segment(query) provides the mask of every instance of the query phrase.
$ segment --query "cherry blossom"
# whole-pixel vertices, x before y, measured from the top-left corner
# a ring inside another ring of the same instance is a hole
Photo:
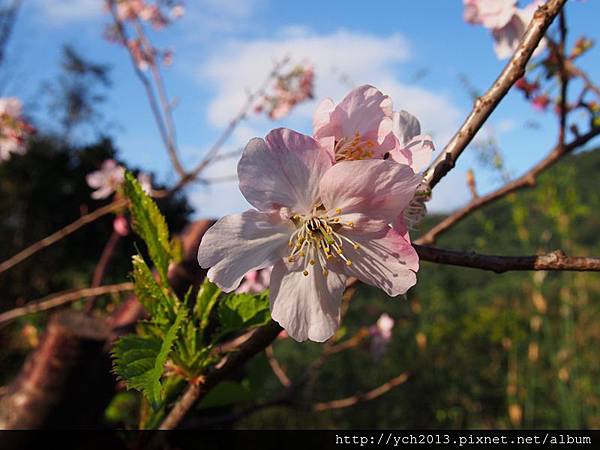
[[[410,202],[421,179],[409,166],[386,160],[345,161],[334,164],[328,153],[315,139],[287,129],[277,129],[269,133],[265,140],[256,138],[249,142],[237,167],[241,193],[255,209],[224,217],[208,230],[199,246],[198,259],[200,266],[209,269],[208,278],[226,292],[235,290],[248,272],[273,266],[270,283],[271,317],[281,324],[291,337],[299,341],[308,339],[323,342],[333,335],[339,326],[341,299],[347,278],[351,276],[382,289],[391,297],[402,294],[415,284],[419,257],[406,238],[389,226]]]
[[[113,221],[113,228],[115,232],[119,235],[123,237],[128,235],[129,233],[129,227],[127,219],[122,215],[117,215]]]
[[[143,191],[148,195],[152,195],[153,191],[152,184],[152,178],[150,174],[147,174],[142,172],[138,174],[137,179]]]
[[[7,98],[0,98],[0,161],[9,160],[12,154],[23,154],[26,150],[26,140],[34,131],[33,127],[22,118],[22,105],[20,99],[13,97]]]
[[[516,0],[464,0],[465,9],[464,14],[465,21],[469,23],[481,25],[490,30],[495,41],[494,48],[496,54],[499,59],[505,59],[511,57],[516,50],[523,35],[536,10],[543,2],[543,0],[535,0],[529,4],[524,8],[518,8]],[[545,47],[545,41],[542,40],[534,53],[534,57],[541,52]]]
[[[295,66],[292,70],[285,74],[277,77],[272,93],[263,95],[260,101],[255,107],[255,111],[259,113],[265,110],[270,118],[276,120],[280,119],[288,115],[295,106],[305,100],[313,98],[314,68],[309,64]]]
[[[434,147],[431,137],[421,134],[421,127],[418,119],[406,111],[393,111],[392,100],[373,86],[363,85],[354,89],[337,105],[330,99],[323,100],[318,106],[313,118],[314,136],[329,153],[333,161],[357,160],[374,158],[381,159],[387,156],[398,163],[408,165],[416,173],[421,172],[429,163]],[[408,238],[407,225],[413,227],[422,220],[426,212],[424,203],[430,196],[424,188],[416,191],[418,198],[411,201],[404,212],[400,214],[394,223],[395,228]]]
[[[394,326],[394,319],[384,312],[379,318],[375,324],[368,329],[372,337],[371,342],[371,352],[374,358],[378,359],[382,356],[392,338],[392,330]]]
[[[119,165],[112,159],[107,159],[102,164],[101,169],[90,173],[86,176],[86,180],[89,186],[95,190],[91,195],[92,198],[98,200],[103,199],[108,197],[120,187],[124,180],[125,170],[123,166]]]
[[[406,111],[393,112],[392,100],[373,86],[363,85],[354,89],[337,105],[328,97],[318,105],[313,118],[313,135],[329,152],[332,159],[336,161],[384,158],[388,153],[395,161],[411,166],[415,173],[421,171],[429,161],[434,148],[430,137],[421,135],[420,123],[416,118]]]

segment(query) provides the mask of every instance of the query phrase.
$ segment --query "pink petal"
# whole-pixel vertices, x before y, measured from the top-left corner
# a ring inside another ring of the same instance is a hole
[[[361,161],[346,161],[340,162],[327,171],[320,183],[321,199],[330,216],[360,213],[370,218],[383,220],[389,223],[393,222],[400,212],[409,204],[413,197],[417,186],[421,181],[421,176],[415,174],[409,166],[401,164],[388,160],[365,160]],[[341,213],[335,211],[341,208]]]
[[[327,136],[334,135],[334,133],[326,129],[331,123],[330,116],[334,109],[335,109],[335,105],[332,99],[326,98],[319,103],[317,107],[313,116],[313,133],[315,137],[323,134]]]
[[[508,24],[501,28],[492,30],[492,34],[495,40],[494,49],[498,58],[501,59],[505,59],[511,57],[518,47],[522,36],[524,33],[526,25],[519,15],[514,15]]]
[[[424,135],[419,135],[414,137],[403,147],[390,152],[390,157],[395,161],[399,163],[409,165],[415,173],[418,173],[425,169],[430,163],[434,148],[433,142],[430,136]]]
[[[201,267],[210,269],[208,273],[208,278],[226,292],[234,290],[239,284],[246,273],[272,265],[286,254],[288,249],[288,239],[295,228],[292,222],[282,218],[278,212],[261,212],[253,210],[248,210],[243,213],[224,217],[209,229],[202,239],[198,253],[198,261]]]
[[[332,114],[336,121],[342,124],[342,131],[345,136],[351,136],[357,131],[363,134],[372,130],[378,130],[380,122],[383,118],[392,116],[392,102],[390,98],[382,93],[374,87],[369,85],[363,85],[354,89],[343,99]]]
[[[323,342],[333,336],[338,328],[340,320],[340,306],[346,278],[344,275],[331,272],[325,277],[318,262],[315,266],[309,266],[309,276],[304,276],[302,268],[296,262],[293,267],[281,260],[274,267],[271,276],[270,293],[272,318],[280,324],[292,338],[298,341],[303,341],[307,339],[318,342]]]
[[[240,189],[242,193],[250,203],[258,209],[264,211],[286,207],[297,213],[309,213],[318,199],[318,185],[322,176],[332,164],[330,157],[313,138],[301,134],[288,129],[281,128],[272,131],[266,136],[266,141],[258,138],[252,139],[248,144],[238,165],[238,173]]]
[[[419,267],[419,261],[417,253],[407,240],[392,228],[386,227],[375,233],[363,233],[358,230],[344,233],[347,237],[360,245],[359,249],[355,249],[351,246],[344,246],[344,255],[352,261],[352,265],[344,267],[346,274],[357,278],[364,282],[380,288],[393,297],[404,293],[416,283],[416,272]]]

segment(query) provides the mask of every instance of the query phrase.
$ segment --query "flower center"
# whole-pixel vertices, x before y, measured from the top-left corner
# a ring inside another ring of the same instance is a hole
[[[334,149],[336,161],[351,160],[358,160],[373,158],[373,153],[372,149],[376,146],[375,142],[369,139],[363,139],[358,131],[356,131],[353,137],[344,137],[337,141],[336,141]]]
[[[351,222],[342,222],[340,217],[330,217],[326,215],[318,215],[318,207],[314,207],[312,215],[306,215],[294,214],[291,218],[297,227],[296,231],[292,234],[289,240],[290,253],[287,262],[293,262],[300,258],[304,260],[304,275],[309,276],[309,266],[314,266],[318,260],[324,276],[328,275],[328,261],[341,260],[348,266],[352,266],[352,260],[346,257],[344,253],[344,244],[351,245],[356,251],[360,246],[340,232],[345,228],[352,229],[355,225]],[[335,209],[336,216],[342,213],[341,209]]]

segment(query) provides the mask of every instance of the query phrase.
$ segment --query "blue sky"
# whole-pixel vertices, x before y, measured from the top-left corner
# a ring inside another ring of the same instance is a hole
[[[471,108],[471,100],[459,76],[466,75],[474,87],[482,91],[491,84],[504,65],[493,53],[491,37],[485,29],[463,23],[461,0],[384,1],[372,2],[359,1],[187,0],[185,18],[155,36],[159,47],[176,49],[174,65],[165,70],[169,93],[178,99],[175,115],[182,158],[189,166],[197,162],[244,102],[246,90],[256,87],[269,71],[274,60],[288,54],[294,61],[311,61],[316,69],[316,100],[328,96],[339,101],[352,85],[373,84],[392,97],[396,109],[406,109],[420,119],[424,130],[433,134],[437,149],[441,149]],[[142,87],[134,76],[125,51],[101,38],[108,17],[102,12],[100,0],[27,0],[19,18],[9,54],[10,65],[3,95],[17,95],[29,103],[34,102],[41,81],[50,79],[57,74],[62,43],[69,43],[92,60],[111,64],[114,85],[104,109],[106,114],[120,126],[115,136],[121,159],[156,172],[162,182],[175,180],[151,116]],[[493,115],[483,133],[493,134],[500,144],[511,174],[518,175],[544,155],[555,142],[556,124],[553,114],[536,112],[515,92],[511,92]],[[221,215],[244,209],[246,204],[233,183],[194,187],[187,190],[199,216]],[[223,150],[239,148],[251,137],[264,135],[272,128],[285,126],[310,134],[310,117],[317,101],[300,106],[289,118],[276,122],[254,115],[241,124]],[[470,168],[479,168],[474,149],[469,149],[451,174],[436,188],[430,209],[439,211],[456,208],[469,199],[464,173]],[[599,1],[570,1],[567,7],[571,41],[583,34],[599,42],[600,34],[596,21],[600,14]],[[483,193],[497,186],[499,181],[496,174],[480,169],[476,171],[479,190]],[[579,61],[594,79],[600,78],[598,50],[594,49]],[[235,160],[214,165],[206,175],[211,177],[235,174]],[[529,121],[540,123],[537,129],[524,126]]]

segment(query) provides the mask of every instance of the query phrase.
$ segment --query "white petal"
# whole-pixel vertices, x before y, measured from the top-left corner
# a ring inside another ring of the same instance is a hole
[[[393,112],[393,131],[399,141],[403,146],[407,143],[414,137],[421,134],[421,128],[418,119],[406,111],[402,110]]]
[[[206,232],[202,239],[198,253],[198,261],[201,267],[210,269],[208,273],[208,278],[226,292],[233,290],[240,284],[242,278],[247,272],[267,267],[272,265],[287,253],[288,239],[295,228],[292,222],[282,218],[278,212],[265,213],[253,210],[248,210],[241,214],[227,216],[221,219]]]
[[[391,228],[382,228],[379,233],[362,233],[358,230],[343,233],[349,238],[361,246],[356,249],[349,245],[344,245],[344,255],[352,261],[352,265],[345,268],[346,273],[383,290],[390,296],[396,296],[404,293],[416,283],[416,272],[419,267],[419,261],[417,253],[407,240]]]
[[[312,138],[287,129],[277,129],[270,132],[264,140],[256,138],[249,142],[238,165],[238,171],[240,190],[249,202],[258,209],[265,211],[287,207],[298,213],[307,213],[311,211],[318,198],[318,187],[321,177],[332,164],[329,154],[320,147],[319,143]]]
[[[339,326],[340,318],[340,305],[345,286],[346,276],[331,271],[327,276],[323,275],[321,266],[318,262],[313,266],[308,266],[309,276],[303,276],[303,268],[296,263],[293,267],[281,260],[274,267],[271,276],[270,293],[272,318],[284,328],[292,338],[298,341],[303,341],[307,339],[318,342],[323,342],[334,335]]]

